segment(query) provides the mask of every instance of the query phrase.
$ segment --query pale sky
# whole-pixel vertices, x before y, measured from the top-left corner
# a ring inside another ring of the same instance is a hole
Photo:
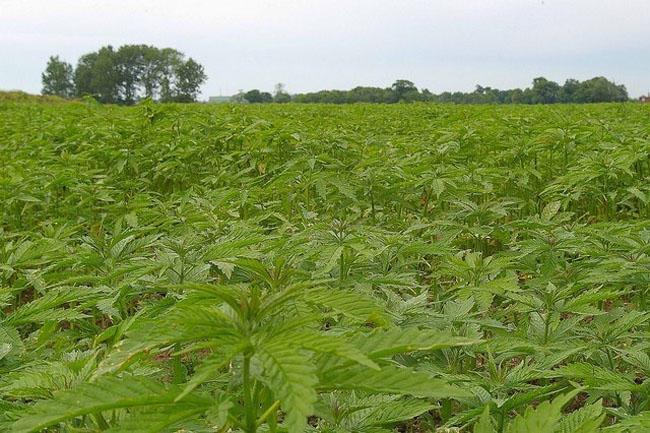
[[[626,85],[631,97],[650,92],[650,0],[328,0],[234,0],[230,1],[166,0],[0,0],[0,89],[20,89],[34,93],[40,92],[42,71],[49,56],[55,53],[74,65],[80,55],[108,44],[115,46],[134,43],[176,48],[203,64],[209,78],[203,89],[203,96],[233,94],[239,89],[257,88],[270,91],[276,82],[283,82],[291,93],[335,88],[346,89],[359,85],[388,87],[395,79],[404,78],[436,93],[446,90],[472,90],[476,84],[500,88],[527,87],[534,77],[542,76],[562,83],[567,77],[585,79],[600,75]]]

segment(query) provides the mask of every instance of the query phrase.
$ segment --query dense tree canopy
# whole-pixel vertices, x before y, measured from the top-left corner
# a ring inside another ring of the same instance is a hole
[[[46,69],[42,74],[42,81],[43,85],[42,94],[59,96],[65,98],[73,96],[74,92],[73,73],[73,67],[68,63],[63,61],[57,56],[51,56],[48,61]]]
[[[76,69],[55,57],[51,57],[43,76],[43,94],[54,94],[65,97],[91,95],[100,102],[130,105],[145,97],[164,102],[191,102],[196,100],[201,86],[207,79],[203,66],[190,57],[186,60],[183,53],[171,48],[158,48],[146,45],[125,45],[115,49],[110,45],[101,48],[97,51],[85,54],[79,58]]]
[[[533,79],[532,87],[524,89],[519,88],[503,90],[477,85],[473,92],[444,92],[436,95],[425,89],[419,91],[411,81],[401,79],[394,82],[389,88],[369,87],[359,87],[349,90],[324,90],[294,95],[291,101],[306,103],[331,103],[340,104],[361,102],[372,103],[389,103],[423,101],[431,101],[445,103],[498,104],[539,104],[605,102],[618,102],[627,100],[628,96],[625,86],[616,84],[603,77],[597,77],[581,82],[574,79],[567,80],[564,85],[560,85],[543,77]]]
[[[243,94],[243,98],[246,102],[251,103],[266,103],[273,102],[273,96],[268,92],[262,92],[257,89],[253,89]]]

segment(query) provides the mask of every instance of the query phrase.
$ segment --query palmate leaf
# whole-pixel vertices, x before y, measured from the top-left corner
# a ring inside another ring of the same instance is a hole
[[[17,356],[25,351],[25,345],[21,339],[20,335],[16,329],[12,327],[0,325],[0,350],[1,348],[0,360],[14,356]]]
[[[481,340],[450,335],[446,332],[431,330],[420,330],[416,328],[393,328],[389,330],[378,329],[368,334],[360,333],[354,335],[349,343],[363,353],[366,357],[376,362],[385,361],[394,355],[402,353],[433,350],[477,343]],[[319,360],[319,368],[325,371],[335,368],[347,368],[340,358],[324,357]]]
[[[282,341],[268,341],[256,347],[256,357],[261,361],[264,371],[264,380],[280,402],[283,410],[286,414],[285,424],[290,433],[302,433],[307,425],[307,417],[314,412],[314,404],[317,398],[315,386],[318,381],[315,373],[315,369],[308,357],[302,354]]]
[[[171,406],[167,405],[159,406],[158,405],[142,410],[138,410],[123,419],[116,425],[104,431],[107,433],[159,433],[172,426],[186,420],[198,417],[208,409],[208,405],[200,405],[190,402],[179,402]]]
[[[385,309],[378,300],[368,294],[358,291],[330,288],[315,288],[304,291],[303,297],[304,301],[316,306],[325,306],[351,319],[362,322],[379,320],[383,322],[387,320]]]
[[[319,252],[320,256],[319,260],[316,262],[316,266],[317,270],[316,275],[322,276],[327,275],[336,267],[337,263],[340,258],[342,253],[344,250],[344,246],[338,245],[334,245],[332,246],[328,246],[321,248]]]
[[[363,420],[360,424],[366,426],[382,426],[396,423],[414,418],[434,408],[434,405],[425,400],[408,398],[385,402],[372,409],[365,415]]]
[[[50,397],[52,392],[57,390],[64,389],[79,380],[68,366],[60,362],[50,362],[50,363],[31,365],[3,375],[0,390],[5,396],[10,396],[14,398],[27,398],[34,399]]]
[[[501,411],[506,412],[513,411],[557,393],[565,387],[562,384],[558,383],[542,387],[534,388],[528,391],[517,393],[504,401],[500,401],[498,405]],[[484,409],[480,406],[466,410],[455,415],[446,422],[445,426],[453,426],[466,424],[478,419],[481,415]],[[482,401],[486,402],[492,399],[491,395],[484,389],[479,387],[472,387],[472,393]]]
[[[615,291],[598,288],[578,293],[568,301],[566,303],[562,308],[564,311],[579,314],[589,313],[594,314],[598,314],[602,311],[590,306],[597,302],[618,297],[623,293]]]
[[[304,332],[296,334],[282,336],[286,341],[290,341],[292,345],[298,346],[310,351],[328,354],[332,354],[355,362],[370,368],[378,370],[379,366],[365,354],[352,342],[347,341],[343,336],[328,335]]]
[[[531,432],[542,433],[589,433],[595,431],[603,421],[602,406],[600,402],[587,406],[566,416],[562,412],[562,408],[578,394],[579,390],[574,391],[557,397],[552,401],[545,401],[535,408],[529,406],[526,411],[510,422],[505,429],[505,433],[527,433]]]
[[[39,401],[25,413],[12,426],[12,433],[27,433],[38,432],[47,427],[57,423],[81,416],[121,408],[134,408],[152,406],[156,406],[162,411],[166,411],[170,414],[175,411],[175,407],[184,412],[191,406],[195,406],[196,410],[192,414],[207,410],[213,402],[211,398],[198,395],[187,396],[183,401],[183,405],[176,405],[174,399],[181,391],[179,387],[171,386],[167,387],[151,379],[140,377],[119,377],[105,376],[93,383],[85,383],[75,388],[57,393],[52,399]]]
[[[401,368],[391,365],[384,366],[378,371],[356,366],[335,368],[324,372],[319,372],[319,389],[328,391],[333,390],[360,390],[372,393],[385,393],[401,395],[408,395],[421,398],[450,399],[467,398],[473,396],[470,392],[460,387],[446,382],[440,379],[436,379],[425,373],[408,368]]]
[[[518,393],[509,398],[504,402],[500,406],[502,410],[507,411],[515,410],[528,405],[538,400],[545,399],[566,389],[564,385],[559,383],[526,390],[528,391]]]
[[[185,283],[183,284],[175,285],[173,287],[191,292],[191,298],[187,300],[187,304],[194,302],[200,303],[202,299],[209,299],[213,301],[220,301],[226,303],[234,308],[238,308],[238,302],[239,296],[243,289],[243,286],[227,285],[202,284],[194,283]]]
[[[252,234],[242,230],[232,233],[217,240],[214,243],[203,255],[203,259],[206,261],[217,261],[223,259],[229,259],[235,257],[240,257],[249,252],[251,246],[262,243],[269,239],[265,236],[260,234],[252,233]]]
[[[480,343],[481,340],[458,336],[453,336],[447,332],[432,330],[422,330],[415,328],[408,328],[404,329],[396,328],[392,328],[388,330],[377,329],[369,334],[360,334],[354,337],[352,344],[373,359],[388,357],[400,353],[420,351],[437,350],[457,346],[467,345]]]
[[[585,385],[591,389],[596,389],[606,391],[628,391],[633,390],[639,386],[632,380],[622,374],[614,372],[609,370],[592,364],[584,363],[572,363],[557,369],[554,372],[564,377],[582,381]]]
[[[74,307],[63,307],[65,303],[83,303],[96,298],[100,298],[100,292],[96,289],[81,287],[66,287],[51,290],[41,297],[36,299],[31,302],[21,306],[5,319],[4,322],[15,326],[21,325],[27,323],[40,323],[48,321],[57,321],[81,319],[88,316]]]
[[[555,427],[562,416],[561,409],[570,400],[565,396],[561,396],[550,402],[546,401],[541,403],[537,408],[528,407],[526,411],[521,415],[517,417],[506,426],[505,433],[527,433],[531,432],[542,433],[554,433]]]
[[[100,364],[95,376],[119,370],[125,367],[141,353],[150,351],[155,348],[180,343],[206,340],[213,344],[235,344],[239,339],[239,335],[231,323],[230,319],[217,309],[202,306],[192,302],[182,303],[177,304],[172,312],[158,319],[144,320],[136,324],[126,332],[127,338],[119,342]]]
[[[602,402],[600,400],[585,406],[564,416],[560,419],[559,423],[555,430],[555,433],[590,433],[596,431],[603,421],[605,417],[603,410]]]
[[[322,417],[325,426],[321,427],[324,432],[337,427],[338,431],[355,432],[373,432],[382,427],[388,427],[414,418],[436,407],[430,401],[392,395],[366,395],[360,398],[357,393],[352,392],[348,393],[337,392],[325,395],[322,401],[325,405],[321,406],[318,415]]]
[[[207,416],[206,422],[209,422],[211,428],[221,428],[227,419],[228,412],[232,406],[232,402],[226,397],[222,395],[217,397],[210,407],[206,409],[205,405],[200,405],[193,402],[178,402],[174,404],[172,411],[167,405],[159,406],[154,406],[135,410],[123,419],[120,420],[118,424],[106,430],[106,433],[159,433],[165,431],[175,431],[183,421],[194,421],[205,412]]]
[[[474,426],[473,433],[496,433],[496,430],[494,429],[490,415],[490,405],[486,405],[478,421]]]

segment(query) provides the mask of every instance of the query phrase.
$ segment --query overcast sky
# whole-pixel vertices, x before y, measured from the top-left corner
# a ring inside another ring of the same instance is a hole
[[[476,84],[504,88],[528,86],[534,77],[543,76],[560,82],[569,77],[584,79],[602,75],[626,85],[631,95],[636,96],[650,92],[650,0],[328,0],[205,0],[138,0],[0,0],[0,89],[20,89],[35,93],[41,90],[40,76],[49,55],[57,54],[74,65],[80,55],[106,45],[141,43],[178,49],[204,65],[209,78],[203,89],[203,96],[235,93],[239,89],[272,90],[275,83],[284,82],[291,93],[330,88],[346,89],[359,85],[389,86],[396,78],[406,78],[435,92],[447,90],[472,90]]]

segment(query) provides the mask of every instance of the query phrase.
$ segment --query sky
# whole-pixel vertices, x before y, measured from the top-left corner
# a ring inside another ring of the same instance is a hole
[[[79,57],[104,45],[143,44],[176,48],[204,65],[208,80],[202,90],[202,97],[235,94],[238,90],[255,88],[271,91],[276,83],[283,82],[290,93],[329,89],[347,89],[360,85],[387,87],[396,79],[409,79],[419,87],[438,93],[447,90],[471,91],[477,85],[505,88],[529,86],[534,77],[542,76],[563,83],[566,78],[586,79],[601,75],[626,86],[632,97],[650,92],[650,0],[277,0],[183,1],[159,0],[0,0],[0,90],[18,89],[33,93],[41,92],[41,74],[50,55],[58,55],[74,65]]]

